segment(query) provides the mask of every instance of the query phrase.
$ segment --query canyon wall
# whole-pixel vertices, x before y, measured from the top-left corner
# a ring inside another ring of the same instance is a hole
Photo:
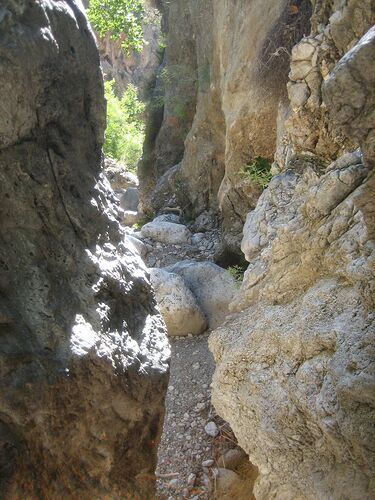
[[[217,364],[213,384],[213,403],[220,414],[229,421],[240,443],[260,472],[255,489],[257,499],[289,498],[372,499],[375,493],[375,454],[374,450],[375,384],[374,361],[375,329],[374,303],[375,291],[375,195],[374,168],[375,162],[375,27],[375,5],[373,1],[348,0],[340,2],[316,2],[311,22],[311,33],[292,49],[288,88],[290,107],[279,112],[275,176],[260,197],[255,209],[248,213],[243,233],[242,249],[249,264],[240,290],[231,305],[232,313],[225,324],[213,333],[209,342]]]
[[[140,174],[144,206],[151,211],[159,211],[166,206],[179,206],[188,217],[194,217],[205,211],[221,215],[225,245],[233,251],[239,252],[243,224],[248,211],[256,205],[261,189],[244,175],[244,167],[257,156],[272,162],[276,148],[277,134],[277,118],[279,106],[287,102],[286,84],[289,67],[289,51],[304,34],[308,34],[312,7],[308,0],[296,2],[268,2],[266,8],[262,0],[231,2],[177,0],[166,10],[167,24],[167,44],[164,63],[164,116],[149,129],[146,152],[140,167]]]
[[[157,309],[145,268],[140,259],[128,248],[124,231],[120,228],[112,191],[103,173],[101,152],[105,123],[105,105],[98,50],[79,1],[21,1],[5,0],[0,6],[0,87],[2,96],[0,124],[0,407],[0,497],[5,498],[152,498],[155,489],[154,472],[157,448],[164,412],[164,399],[168,378],[169,347],[165,335],[165,326]]]

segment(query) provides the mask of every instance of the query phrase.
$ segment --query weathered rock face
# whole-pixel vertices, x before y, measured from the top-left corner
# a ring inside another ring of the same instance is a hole
[[[213,386],[213,401],[220,414],[229,421],[241,445],[261,472],[254,491],[257,499],[292,498],[372,499],[375,493],[375,436],[373,424],[375,413],[375,374],[373,370],[375,334],[375,298],[374,142],[375,34],[373,28],[358,42],[369,21],[374,22],[374,3],[362,17],[362,2],[348,1],[333,5],[322,1],[326,18],[320,17],[322,37],[330,36],[346,55],[338,62],[334,61],[323,85],[319,84],[319,95],[325,98],[320,105],[322,125],[316,132],[332,139],[330,147],[304,145],[289,131],[283,172],[275,177],[260,198],[255,210],[249,213],[245,224],[242,249],[250,263],[241,290],[232,304],[233,316],[209,340],[217,362]],[[293,50],[292,69],[300,54],[303,61],[313,53],[314,43]],[[341,134],[344,151],[352,145],[363,150],[341,155],[327,166],[326,159],[338,157],[338,138]],[[292,119],[310,112],[308,107],[293,111]],[[345,19],[345,29],[335,31],[336,21]],[[302,155],[307,151],[314,152],[309,156]]]
[[[196,216],[206,210],[222,213],[225,242],[230,248],[238,250],[246,214],[255,205],[260,193],[259,187],[248,181],[241,170],[257,155],[272,161],[276,147],[277,131],[276,124],[279,104],[287,101],[288,50],[308,31],[311,8],[310,1],[291,2],[268,1],[266,14],[263,1],[218,2],[203,0],[174,1],[168,12],[168,36],[164,71],[169,78],[165,89],[164,104],[164,117],[159,131],[154,127],[149,130],[145,157],[140,169],[144,206],[157,211],[166,206],[178,205],[187,213]]]
[[[126,246],[111,201],[113,194],[101,170],[101,148],[105,121],[102,77],[99,67],[99,59],[93,36],[78,2],[64,1],[15,2],[7,0],[0,6],[0,86],[2,97],[0,124],[0,268],[0,497],[5,498],[152,498],[154,489],[153,473],[163,411],[163,403],[167,380],[169,348],[166,342],[165,327],[156,308],[142,262]]]
[[[329,112],[329,106],[324,105],[322,95],[323,84],[329,77],[338,60],[348,51],[375,22],[375,5],[373,0],[334,2],[326,1],[315,2],[314,12],[311,21],[312,30],[310,35],[305,37],[293,49],[291,55],[291,70],[289,74],[288,92],[290,99],[290,110],[280,109],[280,116],[287,115],[287,119],[281,119],[279,124],[276,160],[280,170],[285,169],[292,155],[309,152],[319,156],[327,162],[334,160],[344,151],[352,151],[356,143],[351,135],[345,134],[335,124]],[[350,99],[357,99],[355,107],[359,112],[361,107],[366,107],[365,103],[361,102],[359,84],[349,86],[353,94]],[[338,92],[343,92],[342,87],[336,86]]]

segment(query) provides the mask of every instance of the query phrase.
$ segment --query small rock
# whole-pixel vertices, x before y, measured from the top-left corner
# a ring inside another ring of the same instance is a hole
[[[193,487],[195,483],[196,479],[196,475],[192,473],[190,474],[189,474],[187,482],[189,487]]]
[[[186,243],[190,243],[191,239],[191,234],[189,230],[186,226],[169,222],[165,222],[153,221],[144,225],[141,230],[143,236],[150,238],[161,243],[171,244]]]
[[[234,472],[230,470],[219,468],[218,470],[218,474],[216,478],[216,493],[218,498],[228,494],[232,488],[234,488],[236,484],[240,483],[241,481],[240,477]]]
[[[217,426],[213,421],[207,423],[204,429],[207,434],[212,437],[216,437],[219,433],[219,430]]]
[[[214,465],[214,461],[213,459],[209,459],[202,462],[202,467],[212,467]]]
[[[247,455],[242,449],[237,448],[235,449],[231,449],[227,451],[219,458],[218,463],[219,467],[228,469],[233,470],[235,469],[246,459]]]
[[[139,222],[140,218],[140,213],[136,211],[126,210],[125,212],[124,210],[123,223],[126,226],[131,226]]]
[[[141,257],[145,257],[148,253],[148,249],[145,243],[140,240],[139,239],[127,234],[126,237],[125,242],[130,242],[129,246],[133,246],[135,250],[139,253]]]
[[[172,487],[174,488],[178,486],[179,480],[179,479],[177,478],[170,480],[167,485],[169,486],[167,487]]]

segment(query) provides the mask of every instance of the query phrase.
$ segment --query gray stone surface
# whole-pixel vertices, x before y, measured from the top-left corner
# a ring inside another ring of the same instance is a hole
[[[255,490],[256,498],[334,498],[372,499],[375,491],[375,454],[368,444],[375,442],[374,412],[375,377],[371,367],[373,356],[371,345],[375,342],[374,298],[375,294],[374,263],[374,179],[353,154],[327,168],[324,175],[307,166],[302,173],[288,172],[275,177],[261,197],[255,210],[247,216],[242,247],[249,264],[243,284],[231,306],[237,313],[211,336],[210,343],[217,365],[213,383],[213,402],[219,413],[229,421],[241,446],[261,471]]]
[[[207,321],[196,299],[181,277],[175,274],[170,273],[163,269],[151,268],[149,270],[152,284],[155,290],[156,299],[165,322],[166,323],[169,336],[175,336],[200,335],[207,327]]]
[[[144,225],[141,229],[142,237],[149,238],[157,242],[169,244],[183,244],[190,243],[191,239],[191,234],[188,228],[185,225],[157,220],[148,223]]]
[[[2,96],[0,122],[0,339],[0,497],[5,499],[120,498],[153,498],[155,486],[149,477],[154,471],[167,382],[169,349],[162,320],[156,306],[142,262],[124,244],[124,235],[116,220],[114,195],[101,170],[101,148],[104,134],[105,112],[102,78],[96,44],[79,2],[46,0],[28,2],[5,0],[0,5],[0,92]]]
[[[316,3],[309,42],[318,48],[311,55],[304,39],[292,52],[292,65],[295,69],[308,60],[313,70],[304,78],[311,94],[306,102],[280,115],[279,147],[276,156],[280,174],[274,177],[259,199],[255,210],[248,214],[243,233],[242,248],[249,263],[241,289],[231,305],[234,315],[209,338],[217,366],[213,382],[213,402],[221,416],[229,421],[241,446],[260,471],[254,492],[257,499],[282,498],[371,500],[375,494],[374,412],[375,376],[373,368],[375,335],[374,201],[375,183],[373,172],[374,160],[374,30],[367,31],[375,22],[375,10],[372,0],[350,0],[341,3],[324,1]]]
[[[224,269],[212,262],[197,262],[188,260],[179,262],[165,269],[170,272],[180,275],[183,279],[196,298],[199,305],[207,317],[209,327],[214,328],[222,324],[228,312],[228,307],[235,295],[237,288],[235,281],[231,275]]]
[[[146,256],[149,251],[149,249],[147,245],[141,240],[131,235],[126,234],[126,241],[131,243],[142,258],[146,257]]]
[[[336,126],[346,134],[353,138],[361,145],[365,160],[375,167],[375,71],[374,67],[375,53],[375,27],[372,27],[361,39],[338,63],[323,86],[323,96],[331,117]]]
[[[127,170],[124,165],[111,158],[105,158],[104,165],[105,173],[112,187],[116,191],[120,191],[128,189],[130,187],[137,187],[139,183],[137,176],[133,173]]]
[[[130,187],[121,195],[120,200],[120,205],[123,210],[128,211],[126,210],[133,211],[138,211],[139,196],[138,189],[135,187]]]

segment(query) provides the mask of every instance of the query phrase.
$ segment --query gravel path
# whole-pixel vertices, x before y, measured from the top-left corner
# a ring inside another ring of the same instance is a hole
[[[166,416],[162,438],[160,446],[157,473],[159,477],[157,499],[197,498],[204,499],[208,497],[207,475],[205,485],[203,463],[212,458],[212,452],[213,438],[206,433],[205,427],[214,417],[210,402],[210,386],[214,369],[214,362],[207,345],[208,333],[198,337],[171,339],[172,356],[171,361],[171,377],[166,402]]]

